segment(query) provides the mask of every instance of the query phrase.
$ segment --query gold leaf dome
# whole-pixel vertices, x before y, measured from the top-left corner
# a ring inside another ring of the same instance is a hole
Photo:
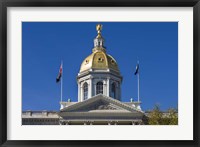
[[[92,69],[93,70],[106,70],[110,69],[115,71],[118,72],[119,72],[119,70],[116,60],[110,55],[106,54],[106,52],[102,49],[104,48],[97,49],[96,47],[94,52],[93,50],[93,53],[87,57],[86,57],[82,63],[80,68],[80,72],[87,71]]]
[[[107,54],[106,55],[106,50],[104,46],[104,40],[101,34],[101,31],[103,26],[101,24],[97,24],[96,28],[97,32],[97,35],[95,39],[94,40],[94,46],[93,53],[86,58],[85,59],[82,63],[80,68],[80,72],[82,72],[90,70],[113,70],[119,73],[120,73],[116,60],[111,56]]]

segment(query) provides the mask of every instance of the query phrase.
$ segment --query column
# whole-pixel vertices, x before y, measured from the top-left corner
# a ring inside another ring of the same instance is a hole
[[[81,83],[80,90],[80,101],[83,101],[83,87]]]
[[[93,79],[93,89],[94,87],[93,91],[94,93],[92,94],[96,95],[96,82],[97,84],[96,80],[95,83]]]
[[[107,92],[106,86],[107,84],[107,80],[103,80],[103,95],[106,95],[107,97],[107,93],[106,90]]]
[[[112,121],[108,121],[108,125],[112,125]]]
[[[84,121],[84,125],[88,125],[88,121]]]
[[[109,98],[110,94],[109,96],[110,90],[110,77],[108,77],[107,80],[107,91],[106,96],[108,96]]]
[[[91,98],[92,96],[92,78],[89,79],[88,92],[88,98]]]
[[[107,95],[107,79],[103,82],[105,83],[104,86],[104,95],[108,96]]]
[[[78,100],[80,103],[81,99],[81,94],[80,91],[81,93],[80,87],[80,83],[78,83]]]

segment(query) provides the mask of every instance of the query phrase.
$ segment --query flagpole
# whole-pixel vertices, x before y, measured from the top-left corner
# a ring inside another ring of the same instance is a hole
[[[138,75],[138,103],[140,98],[139,95],[139,88],[140,90],[139,83],[140,85],[139,80],[139,72]]]
[[[62,95],[63,89],[62,91],[63,85],[63,61],[61,61],[62,70],[61,83],[61,103],[62,101]]]
[[[140,92],[139,94],[140,86],[140,80],[139,82],[140,77],[139,79],[140,70],[138,70],[138,103],[140,100],[140,94],[139,96]],[[139,65],[139,60],[138,62],[138,67]]]

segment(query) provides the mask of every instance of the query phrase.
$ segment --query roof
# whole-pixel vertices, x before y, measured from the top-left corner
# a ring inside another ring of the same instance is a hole
[[[97,47],[96,46],[93,50],[93,53],[84,59],[82,63],[80,68],[80,72],[86,71],[91,69],[95,69],[99,70],[98,69],[102,70],[102,69],[104,70],[111,69],[119,73],[120,72],[116,61],[111,55],[106,54],[105,49]]]
[[[105,112],[114,113],[125,113],[129,112],[134,113],[142,113],[144,112],[120,101],[104,95],[100,94],[97,95],[84,101],[73,104],[60,110],[60,112],[89,112],[94,113],[92,112],[98,113],[102,112],[107,113]]]

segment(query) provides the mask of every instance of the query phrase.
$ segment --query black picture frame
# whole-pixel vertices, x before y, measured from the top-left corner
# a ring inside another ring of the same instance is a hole
[[[200,53],[199,51],[200,47],[200,4],[199,0],[1,0],[0,3],[0,145],[3,146],[168,146],[172,147],[183,146],[199,146],[199,121],[200,116],[199,109],[199,82],[200,78],[199,73]],[[180,141],[176,140],[172,141],[173,140],[165,141],[167,140],[137,141],[124,141],[120,140],[116,141],[107,141],[103,140],[99,141],[78,141],[80,140],[72,141],[57,141],[53,140],[49,141],[39,141],[7,140],[7,7],[67,7],[65,6],[72,7],[128,7],[193,7],[193,36],[193,41],[194,45],[193,50],[193,58],[194,56],[193,65],[194,72],[193,79],[193,113],[194,122],[193,127],[193,135],[194,137],[192,141],[186,141],[188,140]]]

